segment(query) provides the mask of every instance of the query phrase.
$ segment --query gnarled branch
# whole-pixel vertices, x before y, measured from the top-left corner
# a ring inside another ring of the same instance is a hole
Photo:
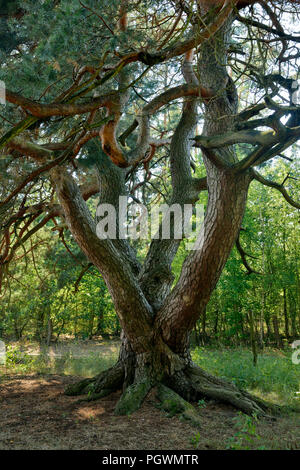
[[[298,209],[300,209],[300,203],[299,203],[295,201],[291,198],[286,190],[283,185],[269,180],[265,178],[259,173],[256,171],[252,169],[252,174],[255,180],[259,181],[262,184],[266,186],[271,187],[279,191],[290,205]]]

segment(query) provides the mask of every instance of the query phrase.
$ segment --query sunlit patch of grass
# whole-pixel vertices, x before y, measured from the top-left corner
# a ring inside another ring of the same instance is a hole
[[[84,377],[90,377],[110,367],[116,362],[118,354],[117,349],[112,349],[109,354],[105,353],[93,352],[81,357],[74,357],[71,352],[67,352],[60,357],[50,356],[46,352],[36,356],[32,356],[22,352],[16,347],[8,351],[6,363],[5,367],[2,367],[2,373],[15,373],[20,374],[25,373],[29,373],[69,375],[76,375]]]
[[[275,403],[295,406],[300,408],[300,398],[296,394],[300,389],[300,365],[293,364],[291,358],[291,352],[287,351],[265,350],[258,358],[258,364],[254,367],[251,350],[245,348],[229,349],[209,349],[198,347],[192,351],[192,357],[195,362],[209,372],[232,381],[238,386],[247,389],[261,397]]]
[[[78,375],[84,377],[91,377],[110,367],[115,363],[117,359],[117,355],[102,355],[98,353],[92,353],[87,356],[79,358],[75,358],[71,356],[63,356],[62,358],[53,360],[55,361],[54,367],[55,373],[61,374],[63,373],[67,375]]]

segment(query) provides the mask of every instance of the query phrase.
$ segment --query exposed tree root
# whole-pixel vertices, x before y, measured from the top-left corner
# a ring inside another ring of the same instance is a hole
[[[116,406],[115,411],[115,415],[126,415],[130,414],[139,409],[147,395],[152,387],[150,380],[140,381],[129,386],[122,395]]]
[[[175,392],[162,384],[158,384],[157,391],[156,395],[161,403],[160,408],[167,412],[169,417],[179,414],[181,418],[187,420],[196,426],[200,426],[201,422],[200,418],[194,407],[188,402]]]
[[[190,366],[186,372],[186,373],[195,389],[197,391],[204,396],[215,399],[222,402],[228,403],[247,414],[251,415],[254,413],[258,416],[267,416],[270,414],[280,414],[280,407],[272,404],[260,399],[244,390],[241,389],[232,383],[209,374],[202,369],[196,366]]]
[[[266,402],[225,380],[212,375],[200,368],[194,365],[189,365],[185,370],[170,378],[166,382],[167,385],[188,400],[196,401],[201,398],[212,399],[220,402],[229,404],[249,415],[255,414],[259,417],[267,417],[280,413],[280,407]]]
[[[89,402],[93,401],[98,400],[105,397],[106,396],[110,395],[113,391],[109,389],[104,389],[100,391],[102,392],[96,393],[89,393],[82,398],[76,401],[78,402],[75,403]]]
[[[249,415],[255,414],[259,417],[270,417],[281,412],[281,407],[266,402],[237,387],[232,383],[214,376],[195,365],[189,364],[186,368],[164,379],[162,383],[156,383],[147,378],[141,379],[126,387],[115,409],[115,415],[122,415],[130,414],[139,409],[148,394],[153,387],[157,387],[156,396],[161,403],[160,407],[170,414],[178,414],[196,424],[200,424],[199,417],[195,409],[189,402],[197,401],[202,398],[210,399],[229,404]],[[125,367],[120,361],[116,365],[93,378],[83,380],[78,383],[69,386],[65,391],[65,395],[88,395],[82,400],[87,401],[96,400],[124,387]]]
[[[124,367],[119,361],[112,367],[102,372],[98,375],[92,378],[85,379],[77,383],[71,385],[67,387],[64,393],[67,395],[72,396],[83,395],[87,394],[88,395],[87,399],[90,401],[96,399],[101,398],[113,392],[122,388],[123,383],[124,379]]]

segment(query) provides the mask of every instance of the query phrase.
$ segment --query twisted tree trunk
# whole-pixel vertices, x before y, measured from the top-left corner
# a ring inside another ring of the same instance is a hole
[[[203,314],[240,230],[252,173],[246,171],[238,173],[231,170],[231,165],[237,160],[231,146],[212,151],[202,148],[207,174],[206,182],[192,177],[190,163],[190,146],[197,120],[197,100],[193,97],[185,100],[182,115],[171,142],[170,159],[173,191],[172,202],[182,205],[197,201],[199,192],[208,188],[208,202],[204,221],[196,243],[197,249],[191,252],[184,262],[179,280],[171,291],[173,279],[171,265],[181,240],[157,238],[153,240],[142,267],[127,240],[99,240],[95,233],[95,223],[89,213],[78,188],[70,176],[60,170],[52,169],[52,176],[67,223],[75,239],[88,258],[102,273],[112,297],[123,331],[119,359],[115,366],[95,377],[68,387],[66,393],[70,395],[86,394],[89,400],[99,398],[122,388],[123,393],[116,407],[116,414],[131,413],[139,407],[151,389],[156,386],[159,399],[166,410],[174,401],[176,409],[191,419],[196,419],[187,403],[204,397],[226,402],[247,413],[267,414],[271,407],[232,384],[212,376],[193,364],[189,352],[189,336],[199,316]],[[214,36],[202,44],[198,66],[198,77],[194,74],[192,63],[192,52],[187,53],[183,66],[183,75],[188,85],[201,85],[212,91],[213,97],[205,103],[205,125],[202,134],[211,136],[233,130],[237,113],[237,96],[235,87],[226,70],[226,58],[232,18]],[[97,167],[100,193],[99,203],[111,203],[118,211],[118,197],[126,194],[125,183],[125,170],[114,165],[109,158],[102,155]]]
[[[78,207],[72,211],[72,204],[78,204],[79,196],[71,179],[61,173],[55,175],[58,194],[74,237],[90,259],[101,271],[110,289],[123,330],[119,360],[115,366],[95,377],[71,386],[66,390],[66,394],[87,394],[87,400],[100,398],[122,387],[123,393],[116,407],[116,414],[131,413],[139,407],[151,389],[161,384],[173,390],[172,399],[185,414],[189,408],[186,401],[210,398],[229,403],[247,413],[266,414],[271,407],[231,384],[208,374],[193,364],[189,352],[189,335],[199,316],[204,311],[239,231],[244,211],[250,177],[246,174],[239,176],[233,175],[225,169],[216,167],[207,160],[209,197],[205,220],[198,238],[198,248],[188,256],[183,266],[180,278],[174,289],[170,289],[171,263],[176,252],[177,240],[154,240],[143,268],[134,261],[134,255],[124,240],[109,240],[101,241],[94,235],[93,220],[88,227],[84,206],[80,206],[82,217],[78,217]],[[156,259],[159,270],[153,270]],[[162,403],[167,406],[168,399],[161,399]],[[122,251],[116,249],[122,242]],[[180,402],[179,395],[185,400]],[[103,189],[101,197],[105,194]]]

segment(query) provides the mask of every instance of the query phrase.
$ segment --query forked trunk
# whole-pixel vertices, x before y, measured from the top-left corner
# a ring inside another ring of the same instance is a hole
[[[189,352],[189,336],[198,318],[203,314],[237,237],[242,223],[251,176],[250,172],[237,173],[230,170],[237,158],[232,148],[226,147],[215,153],[202,149],[207,175],[207,182],[204,187],[201,181],[192,177],[190,161],[191,140],[197,121],[197,103],[193,98],[184,102],[182,116],[171,141],[170,152],[170,161],[173,193],[171,202],[181,205],[197,201],[200,189],[208,188],[208,200],[205,217],[196,244],[196,249],[190,252],[183,265],[180,277],[175,287],[171,291],[172,279],[171,265],[179,245],[178,239],[165,240],[159,237],[152,241],[144,265],[140,266],[127,240],[99,240],[95,234],[95,225],[89,214],[75,185],[70,178],[60,172],[55,173],[57,193],[69,227],[79,245],[89,259],[102,273],[112,297],[123,331],[119,360],[115,366],[91,379],[87,379],[68,388],[65,393],[72,395],[85,394],[88,400],[99,398],[119,389],[124,390],[116,407],[116,414],[126,414],[137,410],[151,389],[156,388],[158,397],[164,409],[175,406],[184,416],[197,422],[197,418],[187,402],[205,398],[226,402],[250,414],[265,415],[269,406],[232,384],[212,376],[193,364]],[[227,49],[232,17],[220,30],[215,38],[203,43],[198,64],[200,81],[215,94],[206,104],[204,135],[214,135],[232,130],[237,112],[237,95],[234,84],[227,73],[226,66]],[[124,170],[118,168],[102,156],[97,168],[100,185],[100,203],[110,203],[118,210],[118,196],[126,194]],[[183,66],[183,74],[187,84],[198,84],[191,62],[192,54],[187,54]]]

